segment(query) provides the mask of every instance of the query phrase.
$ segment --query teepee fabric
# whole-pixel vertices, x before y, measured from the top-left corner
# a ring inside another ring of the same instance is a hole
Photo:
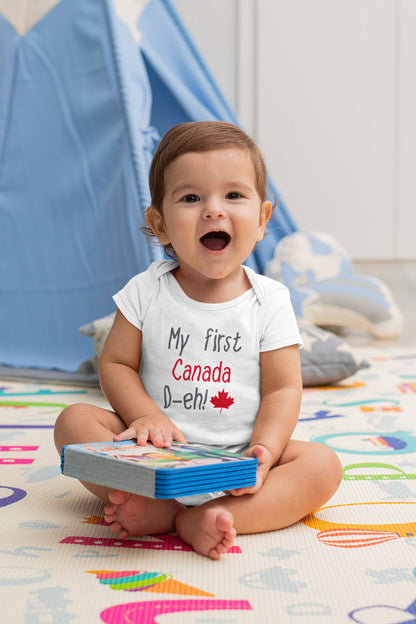
[[[47,0],[23,3],[0,0],[0,364],[18,367],[54,368],[74,372],[81,361],[91,356],[91,343],[79,334],[79,327],[114,310],[111,296],[134,274],[143,270],[162,253],[138,231],[149,200],[147,177],[152,154],[162,134],[176,122],[217,119],[238,123],[170,2],[162,0],[129,4],[120,0]],[[270,234],[247,261],[260,273],[279,238],[297,228],[282,203]]]

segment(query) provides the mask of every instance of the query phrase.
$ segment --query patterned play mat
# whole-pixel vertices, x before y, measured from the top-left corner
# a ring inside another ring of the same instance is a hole
[[[1,530],[0,581],[2,622],[33,624],[66,624],[70,622],[120,624],[209,624],[341,623],[392,624],[416,622],[416,352],[404,351],[377,351],[368,354],[372,366],[337,386],[305,390],[296,437],[321,441],[338,451],[344,467],[344,479],[338,492],[326,506],[289,529],[255,536],[239,536],[233,549],[217,563],[199,556],[172,534],[117,540],[102,520],[102,506],[74,480],[60,475],[59,462],[53,443],[53,424],[62,407],[72,402],[83,401],[106,405],[97,388],[0,380],[0,510]]]

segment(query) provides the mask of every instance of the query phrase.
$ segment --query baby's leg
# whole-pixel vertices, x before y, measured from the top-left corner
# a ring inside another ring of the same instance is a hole
[[[176,513],[183,509],[183,505],[174,500],[155,500],[124,492],[118,491],[96,484],[82,482],[85,487],[94,494],[105,501],[111,503],[105,507],[105,518],[113,532],[119,533],[121,539],[130,535],[141,535],[166,532],[174,530]],[[74,404],[65,409],[57,419],[55,427],[55,443],[59,454],[64,444],[70,444],[105,441],[112,440],[115,435],[125,430],[125,424],[114,412],[88,404]]]
[[[227,509],[234,515],[236,532],[244,534],[262,532],[279,529],[292,525],[325,504],[335,493],[342,479],[342,466],[336,453],[326,445],[310,442],[290,440],[283,452],[277,465],[271,469],[261,489],[254,495],[233,496],[227,497]]]
[[[69,406],[62,411],[56,420],[54,433],[55,437],[55,444],[60,454],[63,444],[69,444],[105,441],[111,440],[113,436],[125,430],[126,426],[120,417],[113,411],[95,406],[90,404],[78,403]]]
[[[115,435],[122,432],[126,427],[122,420],[113,412],[109,410],[97,407],[93,405],[80,403],[71,405],[61,412],[55,424],[54,436],[55,440],[55,444],[59,454],[61,454],[62,446],[68,444],[72,444],[94,442],[102,442],[112,440]],[[108,497],[110,489],[99,485],[87,483],[82,483],[86,488],[103,500],[108,501]]]
[[[257,493],[238,496],[226,496],[203,504],[202,506],[179,512],[176,518],[176,528],[180,537],[202,554],[215,558],[225,551],[225,545],[230,545],[232,532],[246,534],[270,531],[290,526],[321,506],[334,494],[340,482],[342,475],[341,465],[335,453],[326,446],[314,443],[290,441],[283,453],[278,464],[269,473],[262,487]],[[224,540],[219,540],[217,545],[213,545],[219,533],[219,526],[215,526],[215,520],[221,518]],[[225,521],[227,516],[228,527]]]

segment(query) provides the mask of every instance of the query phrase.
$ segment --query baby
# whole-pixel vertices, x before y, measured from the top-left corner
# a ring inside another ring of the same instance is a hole
[[[153,158],[149,179],[152,205],[147,209],[147,234],[156,238],[171,259],[154,262],[146,271],[132,278],[114,297],[118,310],[100,359],[99,374],[102,389],[114,411],[84,404],[69,405],[58,417],[55,428],[55,441],[59,453],[64,444],[135,439],[140,446],[150,442],[157,447],[168,447],[174,442],[203,443],[230,450],[240,451],[258,459],[257,481],[254,487],[222,492],[204,499],[156,500],[84,482],[89,490],[107,502],[104,518],[121,538],[174,531],[199,553],[216,560],[231,547],[237,533],[246,534],[269,531],[289,526],[324,504],[335,492],[341,480],[341,465],[335,453],[328,446],[291,439],[300,411],[302,388],[299,348],[302,343],[286,286],[257,274],[242,264],[263,236],[273,208],[266,195],[267,171],[258,146],[239,127],[223,122],[194,122],[177,125],[163,137]]]

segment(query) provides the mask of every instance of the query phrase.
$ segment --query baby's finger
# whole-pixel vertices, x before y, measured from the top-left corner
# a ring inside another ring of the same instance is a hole
[[[143,427],[139,429],[136,429],[135,436],[137,440],[137,445],[141,446],[145,446],[150,438],[150,433],[148,428],[147,427]]]
[[[235,489],[227,491],[227,493],[233,496],[242,496],[246,494],[251,494],[256,492],[257,490],[257,486],[251,486],[253,487],[241,488]]]
[[[186,443],[186,439],[180,431],[181,430],[175,429],[173,432],[172,438],[176,441],[182,443]]]
[[[234,496],[240,496],[244,494],[247,489],[248,488],[241,488],[239,489],[235,489],[227,490],[227,494]]]
[[[117,442],[119,441],[130,440],[137,438],[136,437],[136,432],[133,428],[129,428],[118,434],[112,439]]]
[[[155,447],[162,448],[170,447],[172,443],[172,435],[170,431],[162,430],[158,428],[149,428],[149,438],[151,442]]]

